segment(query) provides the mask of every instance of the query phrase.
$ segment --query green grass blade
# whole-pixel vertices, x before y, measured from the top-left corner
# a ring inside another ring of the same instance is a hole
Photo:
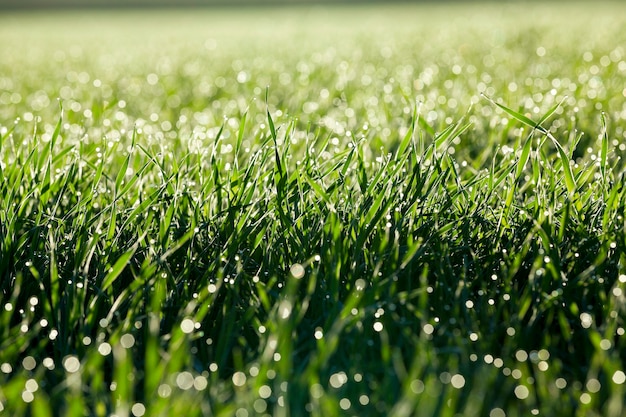
[[[536,122],[524,115],[511,109],[504,105],[496,102],[485,94],[480,94],[485,98],[493,104],[500,108],[515,119],[524,124],[534,129],[538,129],[542,131],[546,130],[542,128]]]
[[[114,264],[109,270],[107,274],[102,281],[101,290],[103,292],[107,291],[113,284],[129,263],[138,248],[138,244],[135,244],[118,258]]]
[[[567,189],[570,196],[574,195],[577,189],[577,185],[572,170],[569,157],[563,148],[558,142],[552,135],[548,133],[548,137],[551,139],[558,151],[561,162],[564,172],[564,178]]]
[[[115,188],[114,192],[117,194],[120,190],[126,174],[129,164],[131,156],[131,152],[129,152],[122,164],[116,178],[115,183]],[[132,142],[131,145],[131,149],[133,149],[135,144],[136,132],[136,128],[133,132]]]
[[[419,117],[419,114],[417,120],[418,127],[419,125],[422,129],[424,131],[429,135],[432,137],[435,137],[436,133],[432,126],[429,125],[423,117]]]
[[[330,206],[331,205],[332,205],[331,199],[322,186],[321,186],[311,178],[307,175],[304,176],[304,177],[306,181],[309,185],[314,191],[324,202]]]
[[[244,112],[239,122],[239,127],[238,131],[236,144],[235,149],[235,155],[239,155],[245,131],[245,128],[248,111]]]
[[[609,143],[605,113],[603,112],[601,113],[602,131],[601,135],[602,137],[600,161],[601,167],[601,172],[603,181],[606,181],[606,171],[608,152]]]
[[[413,113],[410,126],[405,136],[398,147],[396,154],[396,159],[402,156],[404,156],[407,149],[412,142],[415,129],[416,120],[418,116],[418,110],[416,105],[413,110]]]
[[[546,120],[553,115],[556,111],[568,98],[568,96],[564,96],[561,100],[548,110],[540,119],[537,123],[537,125],[540,125]]]
[[[111,214],[109,220],[109,225],[106,238],[108,242],[112,242],[113,238],[114,238],[115,234],[117,219],[117,205],[114,201],[110,208]]]
[[[517,163],[516,172],[516,180],[520,178],[523,172],[529,158],[531,150],[532,144],[532,132],[527,138],[522,149],[519,159]]]
[[[195,226],[194,226],[184,234],[181,238],[177,240],[175,244],[172,246],[159,258],[160,262],[164,262],[173,254],[181,248],[194,236],[195,232]]]
[[[50,304],[50,309],[55,309],[58,307],[59,293],[58,295],[59,279],[59,269],[58,271],[56,244],[55,237],[52,230],[49,230],[48,236],[49,244],[50,265],[49,276],[49,281],[47,284],[48,300]]]

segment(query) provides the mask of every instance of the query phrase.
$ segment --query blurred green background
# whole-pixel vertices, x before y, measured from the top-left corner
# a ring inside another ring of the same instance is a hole
[[[430,0],[311,0],[0,0],[0,9],[56,8],[63,7],[98,8],[117,7],[171,7],[194,6],[237,6],[248,5],[252,6],[273,5],[306,5],[323,4],[327,5],[338,4],[348,4],[371,3],[385,4],[392,3],[439,3],[442,1]],[[467,3],[475,0],[452,0],[451,2],[458,2]],[[517,0],[500,0],[499,3],[508,3]]]
[[[331,4],[335,3],[339,4],[350,3],[381,3],[384,1],[376,0],[0,0],[0,8],[46,8],[67,7],[94,8],[117,7],[170,7],[193,6],[218,6],[241,5],[278,5],[301,4]],[[410,3],[416,1],[406,0],[404,2]]]

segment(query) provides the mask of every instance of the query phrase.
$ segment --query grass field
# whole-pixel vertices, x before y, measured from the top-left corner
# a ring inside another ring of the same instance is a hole
[[[3,13],[0,25],[0,414],[13,416],[325,416],[626,416],[626,195],[623,159],[626,141],[626,6],[616,2],[541,4],[536,3],[323,8],[216,9],[177,11]]]

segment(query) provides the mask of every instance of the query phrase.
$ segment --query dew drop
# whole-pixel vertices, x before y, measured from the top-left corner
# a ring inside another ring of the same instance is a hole
[[[314,335],[315,339],[320,340],[323,338],[323,329],[320,327],[316,327]]]
[[[199,375],[194,378],[193,386],[196,391],[202,391],[206,389],[208,385],[208,381],[206,377]]]
[[[131,410],[132,414],[136,417],[142,417],[144,416],[146,411],[146,407],[141,403],[136,403],[131,407]]]
[[[70,373],[74,373],[78,371],[80,368],[80,362],[77,357],[72,355],[67,355],[63,360],[63,365],[66,371]]]
[[[162,398],[167,398],[171,395],[172,391],[171,387],[167,384],[162,384],[158,387],[157,392],[157,394]]]
[[[188,318],[184,318],[186,319],[183,319],[180,326],[183,333],[188,334],[192,333],[194,331],[195,325],[194,326],[194,321]]]
[[[333,373],[329,379],[330,386],[336,389],[337,389],[341,388],[348,380],[347,376],[345,372],[341,371],[342,372]]]
[[[30,403],[34,400],[34,396],[32,392],[28,391],[24,391],[22,394],[22,400],[26,403]]]
[[[626,375],[623,371],[619,370],[617,371],[615,371],[612,377],[612,381],[616,384],[620,385],[625,383],[626,381]]]
[[[272,394],[272,392],[271,388],[267,385],[262,385],[259,389],[259,396],[264,399],[268,399]]]
[[[23,359],[22,364],[23,368],[28,371],[32,371],[36,366],[36,362],[35,358],[31,356],[28,356]]]
[[[39,386],[36,380],[32,379],[30,379],[26,381],[25,385],[25,389],[30,392],[33,393],[37,391],[39,387]]]
[[[464,387],[466,382],[464,377],[459,374],[455,374],[457,375],[453,375],[450,381],[451,384],[454,388],[459,389]]]
[[[131,334],[125,334],[121,337],[120,341],[121,345],[125,348],[128,349],[133,347],[135,343],[135,339],[133,335]]]
[[[246,376],[243,372],[239,371],[238,371],[234,373],[232,377],[232,381],[235,386],[240,387],[244,386],[246,382]]]
[[[54,360],[52,358],[48,357],[45,357],[42,362],[43,366],[49,370],[54,370],[55,368]]]
[[[416,394],[420,394],[424,392],[425,388],[425,384],[421,380],[417,379],[414,379],[410,384],[411,391]]]
[[[305,269],[302,264],[296,263],[290,267],[290,272],[291,276],[297,279],[300,279],[304,277],[305,273]]]
[[[184,371],[179,373],[176,378],[176,384],[180,389],[184,390],[188,390],[193,387],[194,382],[194,378],[192,374],[188,371]]]
[[[506,417],[506,414],[504,410],[500,408],[495,408],[491,410],[489,414],[489,417]]]
[[[517,398],[520,399],[526,399],[529,395],[529,391],[527,387],[523,385],[519,385],[515,388],[514,392]]]
[[[105,341],[98,346],[98,352],[103,356],[107,356],[111,353],[112,349],[111,345]]]
[[[587,381],[586,386],[587,390],[592,393],[596,393],[600,391],[601,387],[601,385],[600,381],[594,378],[592,378]]]
[[[341,409],[345,411],[349,410],[351,406],[351,403],[349,399],[347,398],[342,398],[339,403]]]

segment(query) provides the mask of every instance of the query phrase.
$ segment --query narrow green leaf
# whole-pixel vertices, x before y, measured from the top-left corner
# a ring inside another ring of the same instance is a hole
[[[63,120],[63,110],[61,106],[61,113],[57,121],[57,123],[50,139],[48,146],[44,146],[40,147],[37,164],[37,170],[41,171],[47,162],[47,169],[45,173],[46,179],[47,181],[51,181],[52,177],[52,173],[51,166],[52,158],[51,156],[56,142],[60,134],[61,129]],[[32,137],[36,137],[35,133]]]
[[[52,163],[55,164],[62,160],[62,158],[70,152],[74,150],[76,148],[73,146],[68,146],[56,153],[54,155],[51,159],[52,159]]]
[[[558,234],[558,238],[560,242],[565,238],[565,234],[567,230],[567,227],[570,221],[570,216],[571,202],[568,198],[565,203],[565,207],[564,207]]]
[[[573,152],[577,147],[584,134],[584,132],[580,132],[574,139],[571,145],[570,154],[574,153]]]
[[[61,129],[63,120],[63,108],[61,103],[59,102],[60,111],[60,115],[52,135],[49,144],[50,149],[50,153],[52,153],[52,151],[60,134]]]
[[[365,216],[364,217],[364,223],[368,224],[368,225],[372,222],[376,215],[376,214],[381,206],[383,201],[385,197],[385,193],[382,191],[377,193],[375,200],[369,208]]]
[[[275,126],[269,110],[268,109],[267,114],[268,122],[272,136],[273,139],[276,143],[277,137]]]
[[[564,171],[564,177],[567,189],[569,194],[572,195],[576,192],[577,187],[575,179],[573,175],[572,170],[570,164],[570,160],[568,156],[560,144],[550,135],[550,136],[558,150],[561,161]]]
[[[137,221],[137,217],[142,213],[145,213],[152,204],[161,196],[163,189],[161,188],[156,190],[152,193],[143,201],[137,206],[133,210],[127,217],[124,222],[120,228],[120,230],[126,229],[127,225],[133,222]]]
[[[405,136],[398,147],[396,154],[396,160],[403,155],[410,144],[413,138],[414,133],[415,129],[416,120],[418,116],[417,105],[414,108],[411,124]]]
[[[125,184],[123,189],[120,191],[118,191],[117,198],[118,198],[125,194],[130,190],[135,183],[141,176],[143,173],[148,167],[150,163],[151,162],[146,162],[142,168]]]
[[[3,144],[5,138],[9,138],[13,132],[15,128],[19,123],[19,119],[9,126],[7,131],[6,131],[3,135],[1,129],[0,132],[0,151],[2,150]]]
[[[269,111],[269,103],[268,99],[269,93],[269,86],[267,86],[266,89],[265,100],[267,116],[268,122],[272,136],[276,146],[276,142],[277,138],[275,126]]]
[[[330,197],[328,195],[319,184],[312,179],[307,175],[304,175],[304,177],[307,182],[316,194],[326,203],[330,205],[331,203]]]
[[[271,135],[273,142],[275,154],[276,169],[278,178],[276,179],[277,185],[280,180],[284,174],[280,156],[278,149],[276,129],[268,107],[267,114],[268,124],[270,128]]]
[[[534,129],[538,128],[542,131],[546,130],[542,128],[537,123],[531,119],[524,115],[511,109],[504,105],[496,102],[494,100],[483,93],[480,95],[492,103],[520,122]]]
[[[195,232],[195,226],[189,230],[171,247],[160,257],[160,262],[164,262],[167,258],[177,251],[190,239],[194,236]]]
[[[245,128],[246,121],[247,117],[247,112],[248,111],[244,112],[240,120],[235,151],[235,155],[238,155],[242,145]]]
[[[535,122],[531,119],[522,114],[515,111],[499,103],[495,103],[495,104],[507,113],[519,121],[534,129],[538,128],[543,131],[543,128],[542,128]]]
[[[565,100],[567,100],[568,96],[564,96],[561,100],[548,110],[544,115],[537,123],[537,125],[540,125],[551,116],[553,115],[556,110],[560,107]]]
[[[59,278],[57,262],[55,238],[51,229],[49,229],[48,238],[49,242],[50,258],[50,262],[49,281],[47,290],[48,292],[48,298],[50,303],[51,309],[57,308],[58,304],[58,295],[57,291]]]
[[[428,245],[424,245],[421,237],[419,240],[413,243],[413,244],[403,257],[402,263],[401,264],[400,269],[405,269],[409,264],[418,254],[418,252],[425,251]]]
[[[171,224],[176,206],[176,202],[172,201],[169,205],[164,216],[159,224],[159,239],[162,245],[166,245],[167,243],[168,232]]]
[[[120,189],[123,181],[125,177],[126,173],[129,163],[130,157],[130,153],[124,160],[117,175],[115,183],[115,187],[114,191],[117,195],[117,193]]]
[[[96,191],[98,187],[98,185],[103,174],[104,164],[105,166],[104,161],[100,160],[97,160],[96,163],[98,163],[92,184],[92,193]]]
[[[115,234],[116,225],[117,217],[117,205],[115,201],[114,201],[111,206],[111,215],[109,221],[109,225],[107,233],[107,241],[110,242],[112,241]]]
[[[343,162],[343,166],[340,172],[340,178],[345,178],[345,176],[349,167],[355,152],[355,148],[359,145],[355,144],[354,145],[348,154],[345,161]]]
[[[507,197],[505,201],[505,208],[508,210],[512,203],[514,199],[515,191],[516,190],[515,181],[508,190],[507,193]]]
[[[418,117],[417,122],[418,126],[419,126],[427,133],[432,137],[434,137],[436,133],[434,129],[421,117]]]
[[[132,257],[135,253],[139,245],[135,244],[128,250],[118,258],[114,265],[110,268],[107,274],[102,281],[102,285],[101,289],[103,292],[113,285],[114,281],[118,278],[130,261]]]
[[[437,135],[434,142],[435,149],[438,149],[446,140],[454,138],[452,134],[453,134],[457,125],[449,125],[449,126],[445,128],[442,132]]]
[[[516,173],[516,179],[520,178],[522,174],[526,164],[529,158],[531,149],[532,141],[532,133],[528,136],[524,145],[517,164]]]
[[[606,200],[605,208],[603,213],[602,226],[602,230],[607,230],[608,226],[609,226],[609,222],[612,216],[616,215],[615,202],[619,200],[618,197],[618,193],[621,187],[612,187],[610,192],[608,193],[608,197]]]
[[[601,171],[603,179],[604,180],[606,176],[606,170],[608,151],[608,143],[609,145],[606,119],[604,111],[601,115],[602,127],[602,140],[600,161],[601,165]]]

